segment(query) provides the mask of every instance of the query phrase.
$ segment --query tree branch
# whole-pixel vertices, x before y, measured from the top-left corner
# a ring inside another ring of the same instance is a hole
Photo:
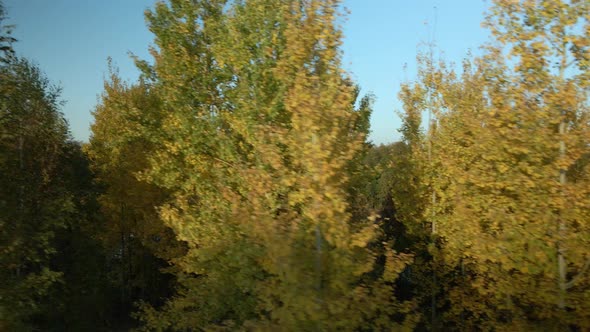
[[[582,277],[588,269],[590,266],[590,259],[587,259],[585,263],[580,272],[573,278],[568,282],[566,283],[565,288],[568,289],[574,286]]]

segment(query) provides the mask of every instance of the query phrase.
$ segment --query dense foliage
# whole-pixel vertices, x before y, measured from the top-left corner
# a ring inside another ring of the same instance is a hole
[[[0,8],[0,331],[103,331],[135,329],[149,331],[321,331],[450,330],[521,331],[534,330],[577,331],[590,329],[590,76],[590,2],[581,0],[494,0],[485,22],[493,38],[478,57],[468,56],[459,67],[433,59],[433,49],[418,56],[418,79],[401,85],[402,142],[377,147],[367,141],[373,96],[360,96],[360,89],[342,67],[341,3],[337,0],[168,0],[145,12],[149,29],[154,35],[151,60],[134,58],[141,75],[136,82],[123,82],[112,64],[96,109],[89,143],[74,143],[60,108],[59,88],[52,85],[35,64],[14,54],[9,27],[3,27],[4,9]]]

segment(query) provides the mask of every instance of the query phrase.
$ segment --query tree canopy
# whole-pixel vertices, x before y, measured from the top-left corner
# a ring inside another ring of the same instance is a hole
[[[435,47],[417,55],[418,77],[401,85],[402,142],[378,146],[368,141],[373,95],[365,95],[342,63],[344,8],[340,0],[161,0],[145,12],[147,25],[154,37],[150,60],[132,56],[141,75],[134,81],[123,81],[112,61],[94,112],[90,142],[73,142],[61,106],[60,91],[31,60],[13,54],[11,28],[2,24],[6,14],[0,2],[0,281],[0,331],[93,331],[134,330],[157,331],[455,331],[584,331],[590,329],[590,108],[590,2],[581,0],[493,0],[483,24],[492,35],[478,56],[467,54],[460,66],[435,57]]]

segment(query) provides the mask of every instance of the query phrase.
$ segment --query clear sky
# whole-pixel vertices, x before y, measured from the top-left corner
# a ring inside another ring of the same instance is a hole
[[[16,24],[14,35],[20,41],[14,45],[18,55],[33,59],[47,75],[50,80],[63,88],[62,98],[67,102],[63,109],[75,139],[86,141],[90,135],[89,126],[93,120],[91,114],[103,89],[103,82],[107,69],[107,57],[111,56],[125,79],[136,80],[138,73],[127,53],[131,52],[145,59],[151,59],[147,51],[153,37],[146,27],[143,15],[144,10],[152,6],[156,0],[3,0],[9,16],[7,23]],[[450,61],[460,62],[469,50],[475,51],[487,40],[488,32],[479,26],[490,0],[345,0],[344,4],[351,12],[344,26],[345,37],[343,49],[345,66],[360,85],[363,93],[371,92],[377,97],[371,122],[372,128],[371,140],[376,143],[389,143],[399,139],[400,120],[395,112],[401,108],[397,95],[401,82],[415,78],[416,71],[415,60],[417,52],[434,34],[437,45],[444,52],[444,58]]]

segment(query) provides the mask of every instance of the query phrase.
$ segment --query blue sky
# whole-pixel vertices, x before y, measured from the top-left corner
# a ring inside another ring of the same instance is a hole
[[[62,98],[67,102],[63,111],[70,124],[72,133],[75,139],[86,141],[90,135],[89,126],[93,120],[91,114],[103,89],[103,81],[107,68],[107,57],[111,56],[125,79],[136,80],[138,73],[127,54],[131,52],[149,60],[148,47],[154,39],[146,27],[143,15],[144,10],[152,6],[155,0],[3,0],[9,16],[8,23],[17,25],[14,35],[20,41],[14,45],[17,53],[35,61],[47,75],[50,80],[63,88]],[[371,140],[376,143],[389,143],[399,139],[400,120],[395,112],[401,108],[397,95],[401,82],[415,78],[416,71],[415,58],[418,51],[434,34],[437,45],[446,60],[460,62],[469,50],[475,51],[487,40],[488,32],[479,26],[490,0],[483,0],[345,0],[344,4],[351,12],[344,26],[345,38],[343,48],[345,66],[360,85],[363,93],[371,92],[377,97],[371,122],[372,128]]]

